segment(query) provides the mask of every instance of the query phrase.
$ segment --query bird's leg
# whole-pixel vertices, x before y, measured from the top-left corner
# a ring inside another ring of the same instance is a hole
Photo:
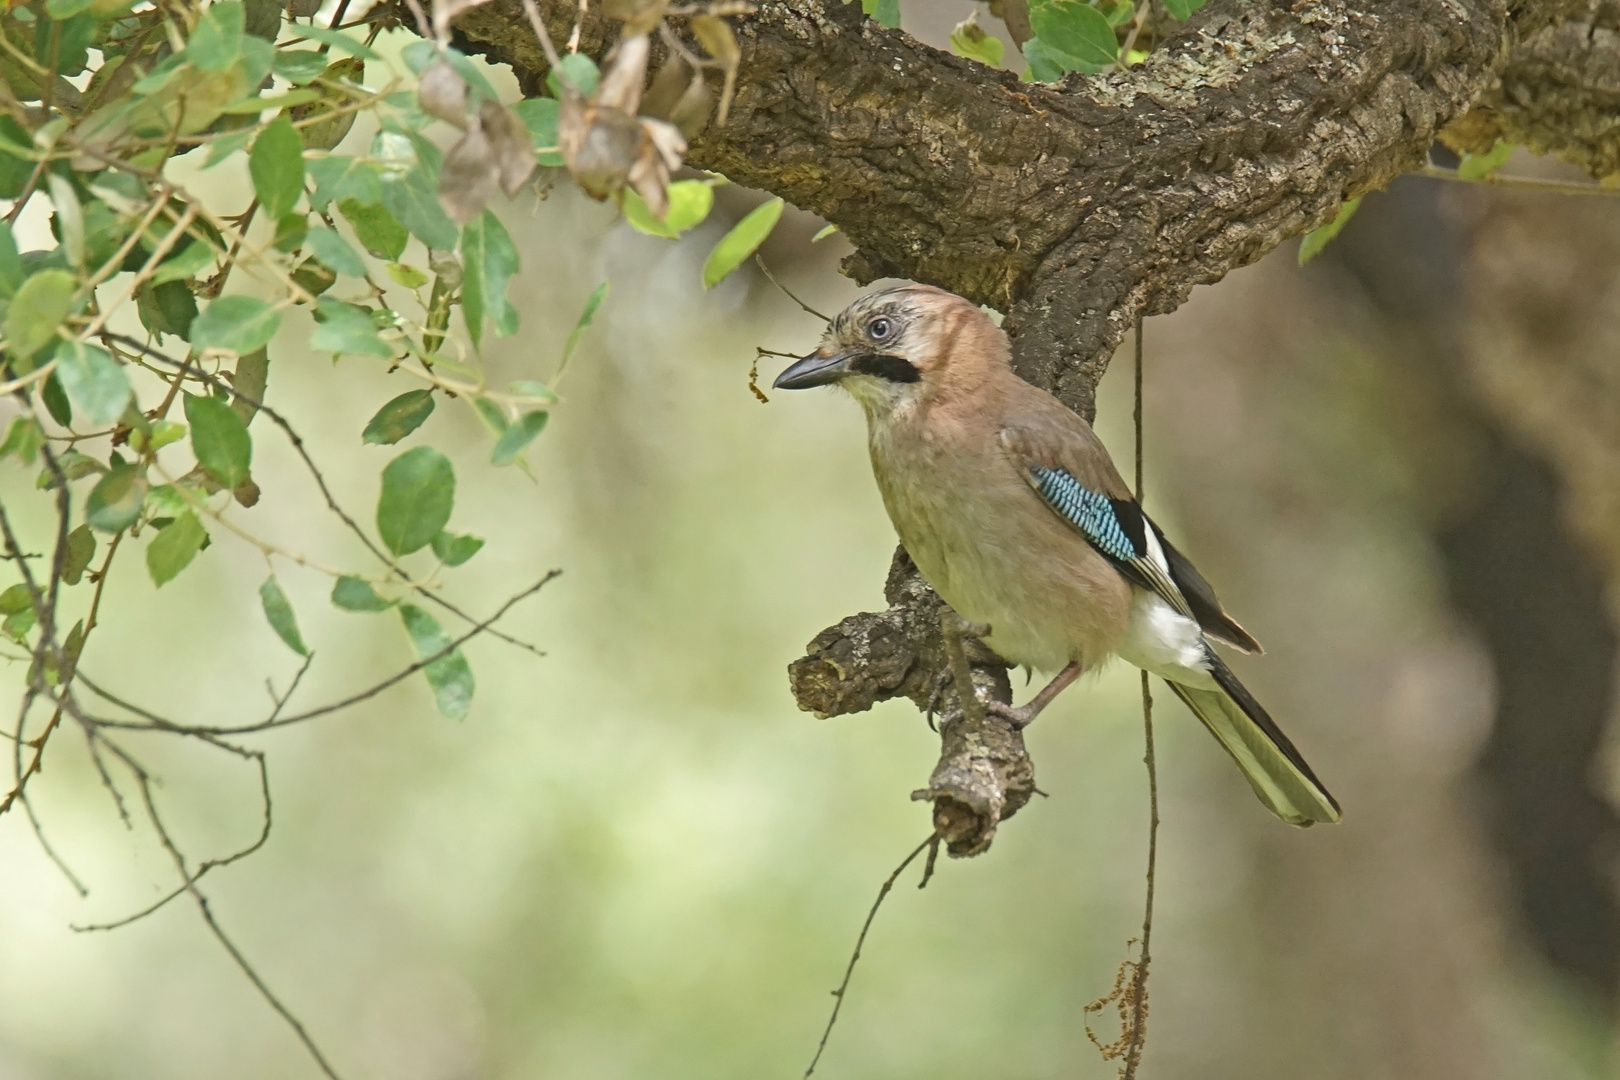
[[[1080,664],[1075,660],[1061,670],[1055,677],[1024,706],[1015,707],[993,700],[985,703],[988,711],[1009,721],[1017,730],[1026,727],[1050,704],[1053,699],[1076,680],[1082,672]]]

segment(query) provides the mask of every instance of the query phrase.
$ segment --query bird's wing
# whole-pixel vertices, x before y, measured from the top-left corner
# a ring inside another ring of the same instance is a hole
[[[1002,430],[1001,441],[1021,474],[1048,507],[1071,525],[1133,583],[1158,595],[1176,610],[1195,620],[1206,633],[1245,652],[1261,652],[1259,643],[1224,611],[1211,586],[1182,554],[1170,544],[1125,487],[1100,441],[1085,423],[1069,413],[1075,422],[1056,431],[1011,427]]]

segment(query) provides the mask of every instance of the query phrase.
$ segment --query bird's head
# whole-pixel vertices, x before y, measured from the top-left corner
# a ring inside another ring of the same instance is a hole
[[[979,308],[960,296],[930,286],[908,285],[878,291],[857,299],[831,321],[817,350],[788,367],[773,383],[777,389],[801,389],[835,384],[844,387],[873,415],[890,412],[955,385],[968,390],[992,366],[1008,364],[1008,351],[1004,335]]]

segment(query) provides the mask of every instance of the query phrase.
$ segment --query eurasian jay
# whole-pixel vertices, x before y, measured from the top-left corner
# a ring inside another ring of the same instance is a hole
[[[865,409],[874,474],[892,524],[923,577],[962,618],[989,626],[983,642],[1009,663],[1059,674],[1022,709],[986,703],[1017,726],[1028,724],[1063,688],[1115,655],[1163,678],[1232,756],[1264,804],[1285,821],[1300,826],[1340,820],[1340,808],[1287,737],[1210,646],[1213,639],[1244,652],[1260,652],[1260,645],[1225,612],[1209,584],[1142,511],[1090,425],[1055,398],[1018,377],[1011,368],[1008,338],[978,307],[958,296],[932,287],[909,285],[865,295],[832,320],[817,351],[792,364],[773,383],[780,390],[842,385]]]

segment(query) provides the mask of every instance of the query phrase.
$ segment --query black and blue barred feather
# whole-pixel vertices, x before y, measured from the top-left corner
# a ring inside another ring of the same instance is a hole
[[[1036,490],[1053,509],[1078,528],[1100,552],[1120,562],[1129,563],[1143,556],[1145,552],[1138,512],[1134,537],[1128,533],[1118,509],[1119,503],[1105,495],[1089,490],[1066,471],[1034,464],[1029,467]]]
[[[1195,618],[1205,631],[1244,651],[1260,651],[1260,645],[1223,610],[1212,588],[1189,562],[1144,515],[1139,505],[1131,500],[1115,499],[1089,489],[1066,471],[1030,462],[1027,466],[1030,484],[1052,509],[1080,531],[1090,544],[1117,566],[1131,581],[1160,595],[1174,607]],[[1151,528],[1166,565],[1161,566],[1150,557],[1146,531]]]

